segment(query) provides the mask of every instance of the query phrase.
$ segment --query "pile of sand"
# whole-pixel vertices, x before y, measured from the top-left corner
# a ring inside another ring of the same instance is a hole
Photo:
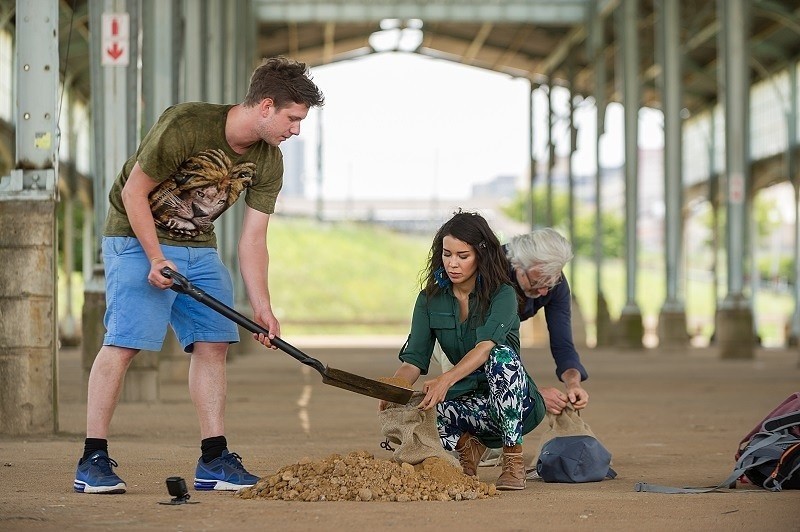
[[[345,456],[334,454],[316,463],[309,458],[301,459],[298,463],[285,466],[273,475],[264,477],[252,487],[239,490],[235,496],[246,499],[290,500],[311,502],[318,501],[438,501],[484,499],[498,494],[494,484],[486,484],[473,477],[465,476],[462,471],[441,459],[432,457],[415,466],[406,463],[400,464],[387,460],[375,459],[373,455],[365,451],[354,451]]]

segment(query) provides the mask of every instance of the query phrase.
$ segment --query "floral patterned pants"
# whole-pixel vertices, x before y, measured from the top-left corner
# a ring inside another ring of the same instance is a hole
[[[475,435],[490,434],[501,437],[504,446],[512,446],[522,443],[523,420],[533,408],[535,402],[529,395],[528,380],[519,356],[512,348],[504,345],[497,345],[491,351],[489,357],[483,366],[489,386],[489,395],[467,395],[451,400],[447,400],[437,405],[437,425],[443,447],[448,450],[454,450],[459,437],[465,432]]]

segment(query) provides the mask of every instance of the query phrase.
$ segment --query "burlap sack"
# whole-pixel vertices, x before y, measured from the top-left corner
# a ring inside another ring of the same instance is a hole
[[[407,405],[390,403],[386,409],[378,413],[382,433],[394,447],[392,460],[398,463],[418,464],[430,457],[437,457],[447,461],[460,469],[459,461],[442,447],[436,423],[436,409],[425,411],[419,410],[417,406],[425,396],[423,392],[415,391]]]
[[[561,414],[556,415],[549,412],[546,413],[546,418],[549,426],[541,436],[540,442],[535,456],[540,456],[542,448],[547,442],[556,437],[561,436],[566,436],[587,435],[597,438],[587,423],[580,417],[580,411],[575,409],[573,405],[568,403],[567,407],[562,410]]]

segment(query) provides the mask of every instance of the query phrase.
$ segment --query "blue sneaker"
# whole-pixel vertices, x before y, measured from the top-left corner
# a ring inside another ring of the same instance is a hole
[[[117,467],[118,464],[112,459],[108,455],[105,451],[98,451],[82,462],[79,461],[74,482],[74,491],[81,493],[118,494],[125,493],[126,489],[126,485],[124,481],[112,471],[112,467]]]
[[[241,488],[253,486],[260,478],[249,473],[243,466],[241,457],[237,454],[223,450],[222,455],[208,463],[204,463],[201,457],[198,461],[194,482],[194,489],[202,491],[215,490],[236,491]]]

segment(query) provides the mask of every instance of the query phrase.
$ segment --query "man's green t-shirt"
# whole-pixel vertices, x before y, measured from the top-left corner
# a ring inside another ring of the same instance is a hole
[[[109,192],[110,206],[104,230],[104,236],[135,236],[123,205],[121,193],[130,173],[137,162],[145,173],[160,184],[148,195],[159,241],[163,244],[196,247],[217,247],[213,221],[236,202],[242,192],[246,191],[245,200],[249,207],[268,214],[273,214],[278,193],[282,187],[283,161],[280,149],[261,141],[256,142],[243,154],[237,154],[229,145],[225,136],[225,126],[228,113],[233,106],[196,102],[174,105],[166,110],[142,141],[135,155],[126,162]]]

